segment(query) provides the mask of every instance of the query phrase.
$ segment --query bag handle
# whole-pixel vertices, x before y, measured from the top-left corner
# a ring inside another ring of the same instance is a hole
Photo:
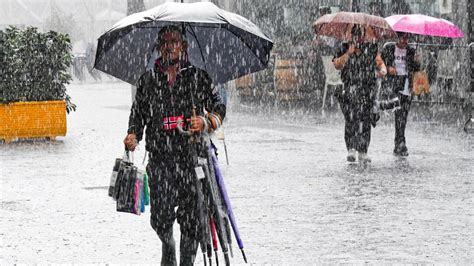
[[[122,158],[125,161],[129,162],[134,163],[134,151],[130,151],[127,147],[125,147],[124,154]],[[146,160],[148,151],[145,150],[145,153],[142,161],[142,165],[144,165]]]
[[[129,150],[126,147],[124,153],[124,154],[122,159],[127,162],[134,163],[134,152]]]

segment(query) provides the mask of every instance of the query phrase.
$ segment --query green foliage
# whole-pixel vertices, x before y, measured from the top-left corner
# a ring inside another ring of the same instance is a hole
[[[67,104],[67,111],[75,110],[76,106],[70,101],[70,97],[66,93],[66,84],[69,84],[72,78],[68,71],[72,62],[71,43],[68,35],[51,31],[44,33],[37,32],[37,28],[29,27],[24,30],[20,30],[14,27],[8,27],[5,32],[0,33],[0,76],[0,102],[6,103],[10,102],[31,101],[65,100]]]

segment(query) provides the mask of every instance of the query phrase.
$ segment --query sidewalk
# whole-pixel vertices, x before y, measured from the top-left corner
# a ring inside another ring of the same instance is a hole
[[[407,135],[410,156],[407,160],[393,157],[393,126],[381,124],[373,130],[369,152],[373,162],[367,167],[347,163],[343,134],[343,126],[340,122],[323,123],[316,118],[306,117],[296,122],[292,116],[262,116],[230,109],[225,132],[230,164],[226,165],[222,143],[218,142],[222,169],[250,264],[305,265],[321,263],[444,263],[469,264],[474,262],[474,191],[473,178],[474,140],[453,129],[432,128],[419,124],[408,124]],[[161,248],[159,240],[149,225],[149,209],[141,216],[115,212],[115,204],[107,195],[107,187],[114,160],[123,153],[122,141],[125,136],[130,105],[130,86],[118,83],[71,85],[68,91],[78,110],[68,116],[68,135],[54,142],[32,141],[0,145],[0,264],[25,263],[74,263],[159,264]],[[232,264],[244,264],[235,244]],[[142,163],[143,146],[134,159],[138,163]],[[195,265],[203,265],[200,250]],[[176,225],[175,236],[179,241],[179,229]]]

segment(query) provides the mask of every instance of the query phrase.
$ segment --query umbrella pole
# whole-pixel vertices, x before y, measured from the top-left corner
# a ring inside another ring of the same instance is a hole
[[[205,70],[207,71],[207,68],[205,59],[203,54],[201,45],[198,40],[198,39],[194,30],[190,25],[189,23],[186,23],[190,29],[191,34],[193,35],[197,43],[201,56]]]

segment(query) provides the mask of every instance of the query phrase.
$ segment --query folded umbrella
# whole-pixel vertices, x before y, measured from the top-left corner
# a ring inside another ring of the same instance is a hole
[[[247,259],[244,250],[244,245],[240,235],[235,216],[234,215],[232,207],[225,185],[224,180],[219,168],[217,158],[214,150],[211,145],[209,148],[212,158],[212,162],[216,178],[217,184],[218,184],[220,193],[226,210],[227,210],[228,218],[234,232],[234,235],[237,241],[238,246],[241,251],[244,260],[247,264]]]

